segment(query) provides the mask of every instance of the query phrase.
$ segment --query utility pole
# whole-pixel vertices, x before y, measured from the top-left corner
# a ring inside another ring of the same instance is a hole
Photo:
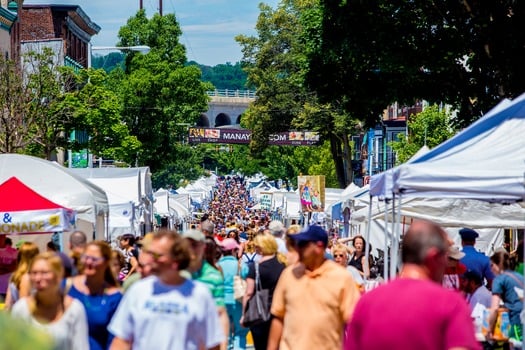
[[[163,1],[161,0],[159,0],[159,13],[161,17],[163,14]],[[143,0],[139,0],[139,9],[142,10],[143,8]]]

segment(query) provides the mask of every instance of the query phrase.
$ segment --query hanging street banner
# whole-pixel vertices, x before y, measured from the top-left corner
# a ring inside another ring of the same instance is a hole
[[[246,144],[250,143],[251,137],[251,131],[244,129],[205,128],[189,128],[189,143],[211,143],[234,144]],[[290,131],[270,134],[269,138],[269,145],[273,145],[306,146],[313,146],[318,144],[319,140],[319,132],[303,131]]]
[[[0,234],[17,234],[38,233],[57,232],[68,231],[72,229],[75,219],[75,212],[71,210],[63,208],[58,208],[54,209],[50,209],[8,212],[0,212]]]

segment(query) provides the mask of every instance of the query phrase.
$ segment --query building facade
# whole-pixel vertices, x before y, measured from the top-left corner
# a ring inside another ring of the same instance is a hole
[[[427,104],[422,101],[417,101],[413,106],[402,106],[397,103],[388,106],[384,111],[380,122],[374,128],[360,134],[352,136],[353,150],[354,151],[352,167],[354,172],[354,181],[358,186],[366,185],[372,175],[382,172],[395,166],[397,161],[395,153],[389,145],[390,142],[397,141],[400,135],[406,136],[407,132],[407,123],[410,117],[423,111]]]
[[[17,60],[20,54],[20,42],[19,37],[20,31],[20,27],[18,19],[19,18],[17,13],[19,6],[22,2],[22,0],[16,1],[0,0],[0,54],[3,59]]]
[[[66,66],[72,66],[79,69],[88,67],[90,59],[90,43],[92,36],[97,34],[100,30],[100,27],[90,19],[78,5],[41,5],[25,4],[19,12],[20,22],[20,39],[22,52],[26,52],[36,48],[44,46],[51,47],[57,54]]]

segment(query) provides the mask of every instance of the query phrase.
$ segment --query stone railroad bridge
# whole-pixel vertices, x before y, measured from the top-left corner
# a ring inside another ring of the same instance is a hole
[[[216,90],[207,92],[211,99],[208,111],[202,114],[196,125],[200,127],[223,127],[231,125],[233,127],[239,126],[242,114],[248,108],[249,104],[255,100],[255,92],[248,90]]]

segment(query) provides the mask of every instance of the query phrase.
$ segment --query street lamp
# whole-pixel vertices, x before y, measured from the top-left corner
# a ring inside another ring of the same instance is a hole
[[[139,45],[135,46],[123,46],[119,47],[113,46],[114,47],[108,46],[90,46],[90,53],[88,56],[88,67],[92,67],[91,59],[92,53],[92,51],[107,50],[127,50],[139,52],[143,54],[147,54],[151,49],[149,46],[143,45]]]

